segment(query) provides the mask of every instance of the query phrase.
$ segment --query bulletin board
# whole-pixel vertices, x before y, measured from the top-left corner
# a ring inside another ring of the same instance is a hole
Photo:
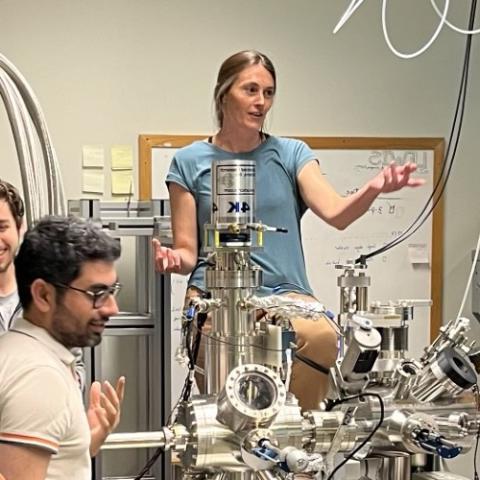
[[[340,194],[346,195],[359,187],[386,165],[394,160],[400,163],[411,161],[417,164],[417,176],[425,179],[425,186],[413,189],[406,188],[394,193],[379,196],[366,213],[358,220],[344,231],[338,231],[327,225],[308,211],[302,221],[303,242],[309,280],[317,298],[334,312],[338,311],[339,301],[339,290],[337,286],[337,277],[341,272],[335,266],[377,249],[395,238],[412,223],[429,200],[441,171],[444,152],[444,140],[439,138],[329,137],[295,137],[306,142],[316,153],[323,174]],[[432,308],[420,307],[415,309],[415,324],[410,328],[415,339],[412,354],[421,354],[423,346],[436,336],[442,323],[443,251],[443,202],[440,198],[433,213],[417,232],[407,240],[383,254],[375,257],[368,264],[367,274],[372,278],[368,301],[382,301],[404,299],[432,299]],[[176,150],[196,140],[204,139],[207,135],[139,135],[139,199],[144,200],[155,198],[169,198],[164,180],[171,160]]]

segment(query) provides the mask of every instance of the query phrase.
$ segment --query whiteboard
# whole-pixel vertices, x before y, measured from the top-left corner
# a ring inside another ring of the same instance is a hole
[[[309,280],[317,298],[335,313],[339,307],[339,290],[337,286],[337,276],[343,271],[335,269],[335,265],[344,263],[381,246],[393,239],[412,223],[428,200],[439,172],[443,156],[444,140],[439,138],[374,138],[296,137],[305,141],[317,154],[323,174],[340,194],[346,195],[362,185],[392,160],[402,163],[408,160],[417,163],[418,175],[426,180],[426,186],[415,189],[407,189],[377,198],[365,215],[344,231],[338,231],[323,222],[308,211],[302,221],[303,242]],[[367,274],[371,277],[369,300],[430,299],[434,302],[432,308],[417,308],[411,330],[410,355],[419,356],[424,346],[430,343],[430,338],[436,336],[441,323],[443,263],[443,205],[440,200],[433,214],[418,231],[405,242],[368,262]],[[206,136],[140,135],[139,140],[140,153],[139,157],[140,199],[169,198],[164,181],[171,159],[177,149]],[[174,287],[183,290],[175,295],[183,301],[184,283],[176,278]]]
[[[363,185],[388,163],[390,158],[395,157],[400,164],[405,156],[419,164],[417,175],[426,181],[425,188],[405,189],[391,194],[379,196],[364,215],[345,230],[339,231],[324,223],[309,210],[302,220],[302,233],[308,278],[317,298],[336,314],[340,306],[337,276],[343,272],[334,267],[356,259],[361,255],[374,251],[398,237],[415,219],[423,205],[429,203],[429,195],[433,188],[433,175],[434,157],[432,151],[405,152],[401,151],[339,150],[316,150],[323,174],[340,194],[347,195]],[[405,242],[367,261],[366,274],[372,278],[369,290],[369,301],[382,301],[404,299],[431,299],[432,231],[432,220],[430,216],[423,226]],[[410,343],[410,355],[420,356],[430,337],[430,308],[418,307],[415,311],[415,320],[410,327],[410,337],[416,340]]]

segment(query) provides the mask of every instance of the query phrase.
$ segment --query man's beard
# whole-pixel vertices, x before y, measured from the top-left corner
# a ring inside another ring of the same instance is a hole
[[[57,305],[57,309],[52,324],[52,335],[63,345],[69,349],[76,347],[93,347],[97,345],[101,342],[102,337],[101,333],[95,332],[88,329],[88,321],[80,332],[78,328],[82,326],[72,322],[78,320],[76,316],[69,308],[64,305]]]
[[[13,263],[13,258],[10,257],[9,259],[5,260],[5,262],[4,263],[0,262],[0,274],[3,274],[7,272],[10,267]]]

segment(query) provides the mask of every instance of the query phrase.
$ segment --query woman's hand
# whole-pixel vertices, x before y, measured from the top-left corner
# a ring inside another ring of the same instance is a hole
[[[372,179],[369,186],[374,189],[379,193],[388,193],[397,191],[405,187],[417,187],[425,184],[425,180],[421,178],[412,178],[411,174],[415,172],[417,168],[416,164],[409,162],[405,163],[405,165],[398,165],[394,162],[392,162],[387,166],[381,172]]]
[[[179,252],[173,249],[166,247],[162,246],[160,240],[153,238],[152,243],[154,250],[154,258],[156,270],[161,273],[179,273],[182,264],[181,257]]]

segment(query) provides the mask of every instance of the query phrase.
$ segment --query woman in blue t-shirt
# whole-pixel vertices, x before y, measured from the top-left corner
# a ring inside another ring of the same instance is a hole
[[[163,247],[158,240],[154,240],[155,262],[158,272],[190,274],[188,296],[205,290],[204,284],[205,256],[202,250],[203,225],[210,222],[211,188],[210,166],[215,159],[242,158],[256,160],[256,218],[269,225],[288,227],[288,235],[270,235],[266,237],[264,250],[252,252],[252,258],[264,271],[264,283],[259,294],[281,293],[294,296],[304,300],[315,300],[306,275],[301,238],[300,219],[308,208],[330,225],[341,231],[365,213],[379,194],[396,191],[406,186],[414,187],[424,184],[422,179],[410,178],[417,166],[410,163],[400,166],[393,163],[384,169],[356,192],[346,197],[340,196],[324,178],[314,154],[306,144],[297,140],[276,137],[265,134],[263,128],[266,117],[273,104],[277,87],[275,70],[267,55],[250,50],[237,53],[226,59],[220,68],[214,93],[215,108],[219,129],[213,136],[179,150],[172,162],[167,178],[171,205],[174,249]],[[337,352],[336,331],[326,322],[314,322],[302,319],[292,319],[299,353],[305,358],[327,368],[333,365]],[[303,410],[317,408],[327,390],[327,376],[305,363],[294,361],[290,389],[297,397]]]

